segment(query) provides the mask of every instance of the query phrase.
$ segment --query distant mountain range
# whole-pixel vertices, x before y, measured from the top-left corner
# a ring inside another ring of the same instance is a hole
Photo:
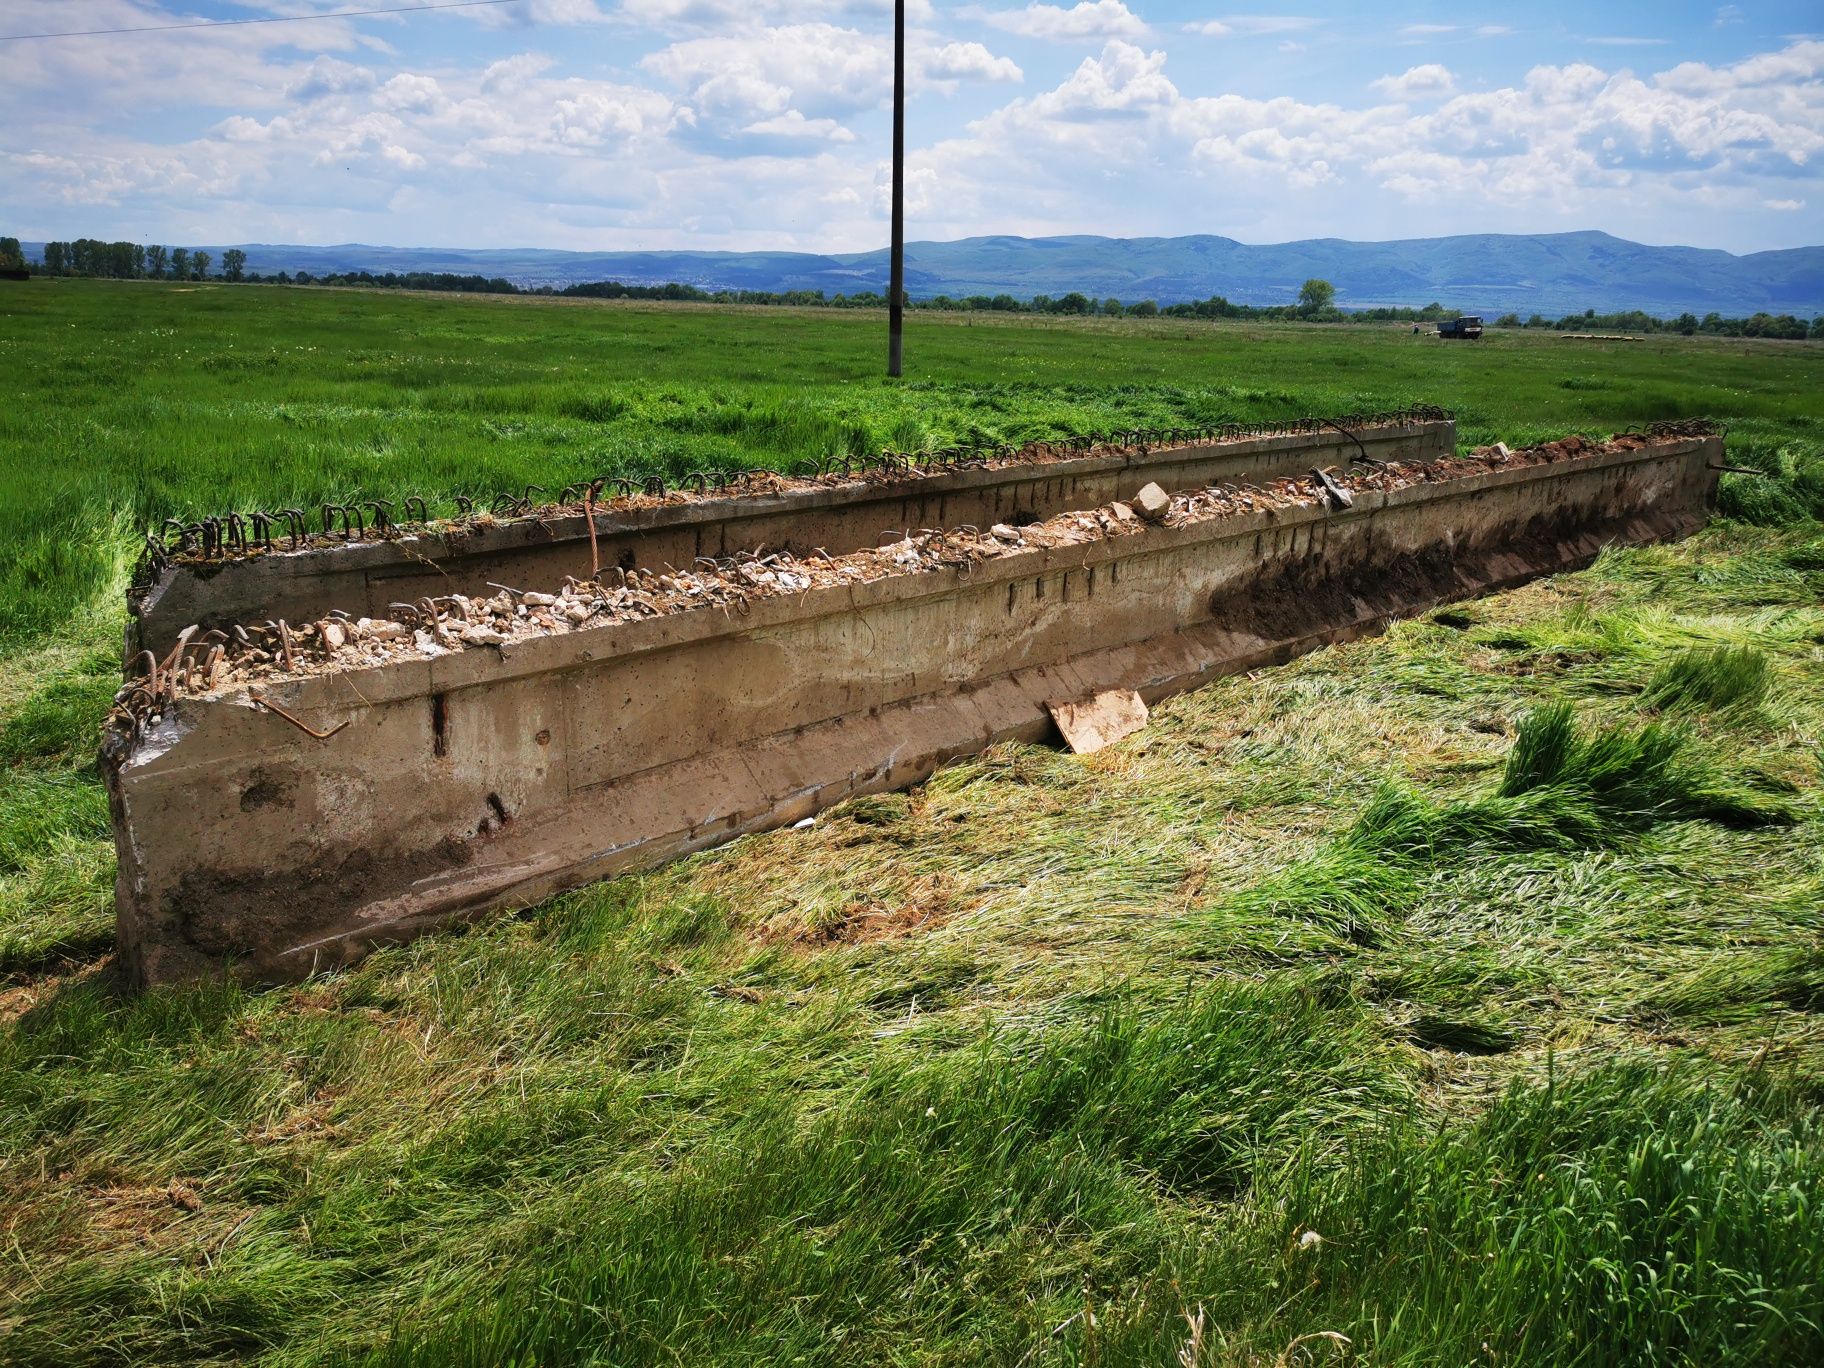
[[[1343,307],[1422,306],[1435,300],[1457,310],[1485,315],[1638,310],[1669,316],[1685,311],[1739,316],[1764,311],[1810,317],[1824,312],[1824,246],[1737,255],[1719,250],[1641,245],[1597,231],[1547,235],[1470,235],[1373,243],[1328,239],[1254,246],[1218,236],[1119,239],[1091,236],[1036,238],[996,236],[907,244],[907,286],[913,297],[1084,293],[1130,303],[1150,298],[1164,304],[1222,295],[1239,304],[1287,304],[1309,276],[1330,280]],[[250,270],[325,273],[353,270],[477,273],[531,287],[613,279],[630,284],[683,283],[707,289],[814,290],[834,293],[886,292],[887,252],[821,254],[782,252],[590,252],[389,248],[354,244],[324,247],[243,244]]]

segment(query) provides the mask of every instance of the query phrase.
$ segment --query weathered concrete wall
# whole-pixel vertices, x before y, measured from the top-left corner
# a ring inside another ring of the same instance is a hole
[[[122,961],[140,984],[232,967],[253,978],[287,978],[349,961],[369,946],[799,818],[855,793],[903,786],[1000,739],[1048,734],[1047,702],[1134,687],[1151,701],[1219,674],[1271,663],[1434,604],[1587,562],[1607,543],[1681,536],[1701,524],[1715,487],[1719,441],[1688,439],[1358,495],[1348,511],[1301,507],[1149,529],[1137,535],[1013,554],[963,570],[908,575],[756,602],[749,616],[688,612],[272,686],[270,697],[318,729],[348,723],[329,740],[316,740],[238,695],[182,700],[108,772],[120,862],[118,897]]]
[[[1358,429],[1357,441],[1339,431],[1274,435],[1020,465],[859,480],[784,492],[597,509],[597,541],[602,567],[688,567],[697,556],[723,556],[758,547],[807,555],[820,548],[835,554],[877,544],[883,532],[1040,518],[1129,496],[1150,480],[1172,492],[1232,480],[1260,480],[1348,462],[1362,454],[1384,462],[1431,461],[1455,451],[1455,422],[1439,420]],[[174,563],[134,596],[126,655],[149,649],[162,656],[183,628],[268,619],[311,620],[338,608],[355,616],[385,616],[389,603],[454,593],[485,594],[488,582],[526,586],[557,583],[565,575],[587,577],[592,562],[586,521],[580,512],[560,516],[466,525],[456,530],[320,547],[207,564]]]

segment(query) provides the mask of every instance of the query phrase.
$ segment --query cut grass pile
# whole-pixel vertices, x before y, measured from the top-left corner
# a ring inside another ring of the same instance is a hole
[[[1792,443],[1776,445],[1761,441],[1740,442],[1730,450],[1732,462],[1764,473],[1759,477],[1735,473],[1724,482],[1719,494],[1719,513],[1732,519],[1759,526],[1785,526],[1809,520],[1824,520],[1824,462],[1814,448]]]
[[[262,992],[227,985],[120,997],[105,979],[113,868],[92,728],[115,683],[125,520],[89,599],[61,569],[15,582],[35,624],[0,643],[0,1364],[1809,1364],[1824,1359],[1824,535],[1811,521],[1728,521],[1685,543],[1608,552],[1593,568],[1396,626],[1160,705],[1149,728],[1116,748],[1084,757],[1007,745],[912,791]],[[659,371],[587,386],[566,368],[591,325],[703,372],[667,411],[692,424],[766,378],[835,368],[852,334],[802,330],[789,314],[766,361],[698,348],[705,316],[578,310],[516,313],[484,303],[318,296],[279,307],[323,351],[256,369],[308,425],[374,406],[374,385],[428,451],[462,425],[412,426],[414,405],[547,425],[466,454],[460,481],[398,451],[371,464],[448,491],[568,462],[560,425],[661,412]],[[1219,333],[934,327],[926,355],[952,348],[956,376],[907,393],[819,391],[810,406],[869,427],[1005,401],[1008,426],[1183,407],[1204,386],[1323,412],[1347,396],[1302,386],[1327,357],[1383,362],[1385,340],[1263,334],[1256,354]],[[171,361],[200,452],[235,398],[184,389],[194,359],[259,331],[231,293],[70,296],[103,328],[173,327],[199,352]],[[1675,346],[1617,361],[1669,408],[1717,408]],[[1425,354],[1487,393],[1545,378],[1547,353]],[[1815,453],[1817,429],[1775,375],[1758,436],[1769,449]],[[69,457],[85,427],[45,398],[5,419]],[[130,487],[143,470],[130,421],[79,457]],[[234,468],[248,494],[266,501],[310,483],[282,460]],[[346,477],[351,429],[324,429],[321,472]],[[1110,383],[1081,381],[1084,356],[1107,351]],[[1366,390],[1341,406],[1437,396]],[[502,368],[477,389],[483,333]]]
[[[1719,646],[1686,650],[1655,671],[1641,699],[1647,706],[1669,711],[1733,708],[1758,704],[1766,697],[1771,683],[1771,661],[1765,651],[1755,646]]]
[[[1242,893],[1231,910],[1326,920],[1353,941],[1376,945],[1388,940],[1387,921],[1419,898],[1425,877],[1487,853],[1596,850],[1624,846],[1638,833],[1664,821],[1707,820],[1738,827],[1792,824],[1796,813],[1784,799],[1731,780],[1710,763],[1691,758],[1688,734],[1654,723],[1636,730],[1617,725],[1587,734],[1567,703],[1542,707],[1522,723],[1498,788],[1489,796],[1438,803],[1402,785],[1386,785],[1342,837],[1319,854]]]

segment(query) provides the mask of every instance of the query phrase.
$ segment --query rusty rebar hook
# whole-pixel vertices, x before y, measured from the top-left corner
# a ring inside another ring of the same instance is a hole
[[[318,731],[272,701],[260,692],[249,692],[249,698],[253,703],[270,711],[316,740],[327,740],[348,726],[352,719],[347,719],[326,731]]]

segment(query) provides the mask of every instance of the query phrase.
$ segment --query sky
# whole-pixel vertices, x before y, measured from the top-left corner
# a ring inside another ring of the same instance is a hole
[[[856,251],[885,245],[889,187],[892,0],[524,0],[366,17],[321,18],[327,11],[439,3],[435,0],[0,0],[0,231],[29,241],[83,236],[176,244],[362,242],[401,246]],[[1598,229],[1639,241],[1754,251],[1824,243],[1824,0],[1683,4],[1670,0],[1312,3],[1242,12],[1184,0],[1085,0],[1061,4],[909,0],[908,237],[941,240],[984,234],[1222,235],[1248,242]],[[24,35],[279,17],[296,21],[18,41]]]

